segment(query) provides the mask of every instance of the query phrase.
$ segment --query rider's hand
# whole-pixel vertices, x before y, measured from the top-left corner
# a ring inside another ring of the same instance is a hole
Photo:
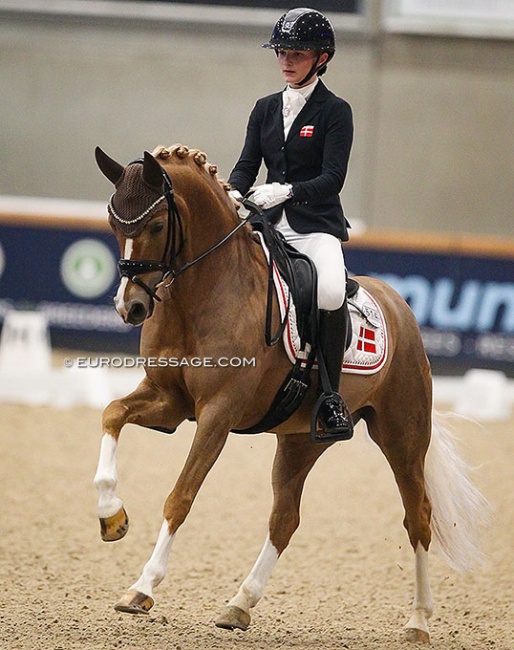
[[[292,186],[289,184],[282,184],[276,182],[262,185],[252,188],[253,193],[250,198],[255,204],[264,209],[269,209],[284,202],[292,197]]]
[[[228,191],[228,193],[231,198],[235,201],[239,203],[242,203],[243,199],[243,197],[241,193],[237,189],[233,189]]]

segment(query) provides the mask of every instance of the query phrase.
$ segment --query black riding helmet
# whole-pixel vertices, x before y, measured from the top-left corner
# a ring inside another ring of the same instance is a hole
[[[320,76],[326,72],[327,65],[335,53],[335,41],[334,30],[330,22],[323,14],[316,10],[308,8],[297,8],[288,11],[280,17],[274,28],[269,41],[262,46],[265,48],[274,49],[278,55],[278,50],[316,50],[318,55],[312,68],[308,75],[301,81],[300,86],[316,72]],[[327,52],[329,57],[325,64],[318,68],[318,62],[322,52]]]

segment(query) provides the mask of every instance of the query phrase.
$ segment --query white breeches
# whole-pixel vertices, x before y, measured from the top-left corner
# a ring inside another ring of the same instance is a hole
[[[318,278],[318,305],[319,309],[331,311],[336,310],[341,307],[345,299],[346,289],[345,265],[343,252],[340,240],[331,234],[317,232],[304,234],[297,232],[291,228],[284,213],[275,228],[280,231],[287,241],[300,252],[310,257],[316,267]]]

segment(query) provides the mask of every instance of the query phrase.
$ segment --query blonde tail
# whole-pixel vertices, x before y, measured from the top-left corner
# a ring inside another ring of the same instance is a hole
[[[433,412],[432,437],[425,461],[425,480],[428,495],[432,505],[432,515],[431,524],[434,548],[450,566],[458,571],[471,571],[485,559],[480,547],[479,533],[482,526],[487,525],[490,515],[490,505],[470,479],[471,468],[460,456],[454,441],[454,436],[447,422],[448,418],[438,413]]]

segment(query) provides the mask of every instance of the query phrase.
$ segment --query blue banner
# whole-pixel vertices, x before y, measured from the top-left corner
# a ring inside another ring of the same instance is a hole
[[[43,311],[47,317],[50,327],[51,340],[54,347],[114,351],[138,351],[140,330],[124,324],[114,308],[113,300],[119,281],[116,263],[120,256],[116,239],[105,227],[96,229],[53,225],[36,225],[37,219],[12,223],[0,221],[0,322],[9,309]]]
[[[423,252],[374,247],[354,247],[345,244],[346,263],[352,274],[370,275],[382,279],[398,291],[410,305],[421,328],[427,353],[435,371],[443,373],[456,374],[473,367],[501,370],[514,377],[514,248],[511,257],[480,254]]]
[[[476,251],[442,250],[436,246],[424,252],[400,243],[379,246],[376,234],[367,241],[365,234],[345,244],[346,264],[352,275],[371,275],[382,279],[398,291],[410,305],[421,328],[426,350],[435,372],[441,374],[459,374],[472,367],[503,370],[508,376],[514,376],[514,245],[511,255]],[[49,323],[53,347],[87,350],[138,352],[140,329],[125,325],[114,308],[113,300],[119,281],[116,264],[120,256],[116,240],[103,220],[49,219],[29,217],[25,219],[0,219],[0,324],[8,309],[34,309],[46,313]]]

